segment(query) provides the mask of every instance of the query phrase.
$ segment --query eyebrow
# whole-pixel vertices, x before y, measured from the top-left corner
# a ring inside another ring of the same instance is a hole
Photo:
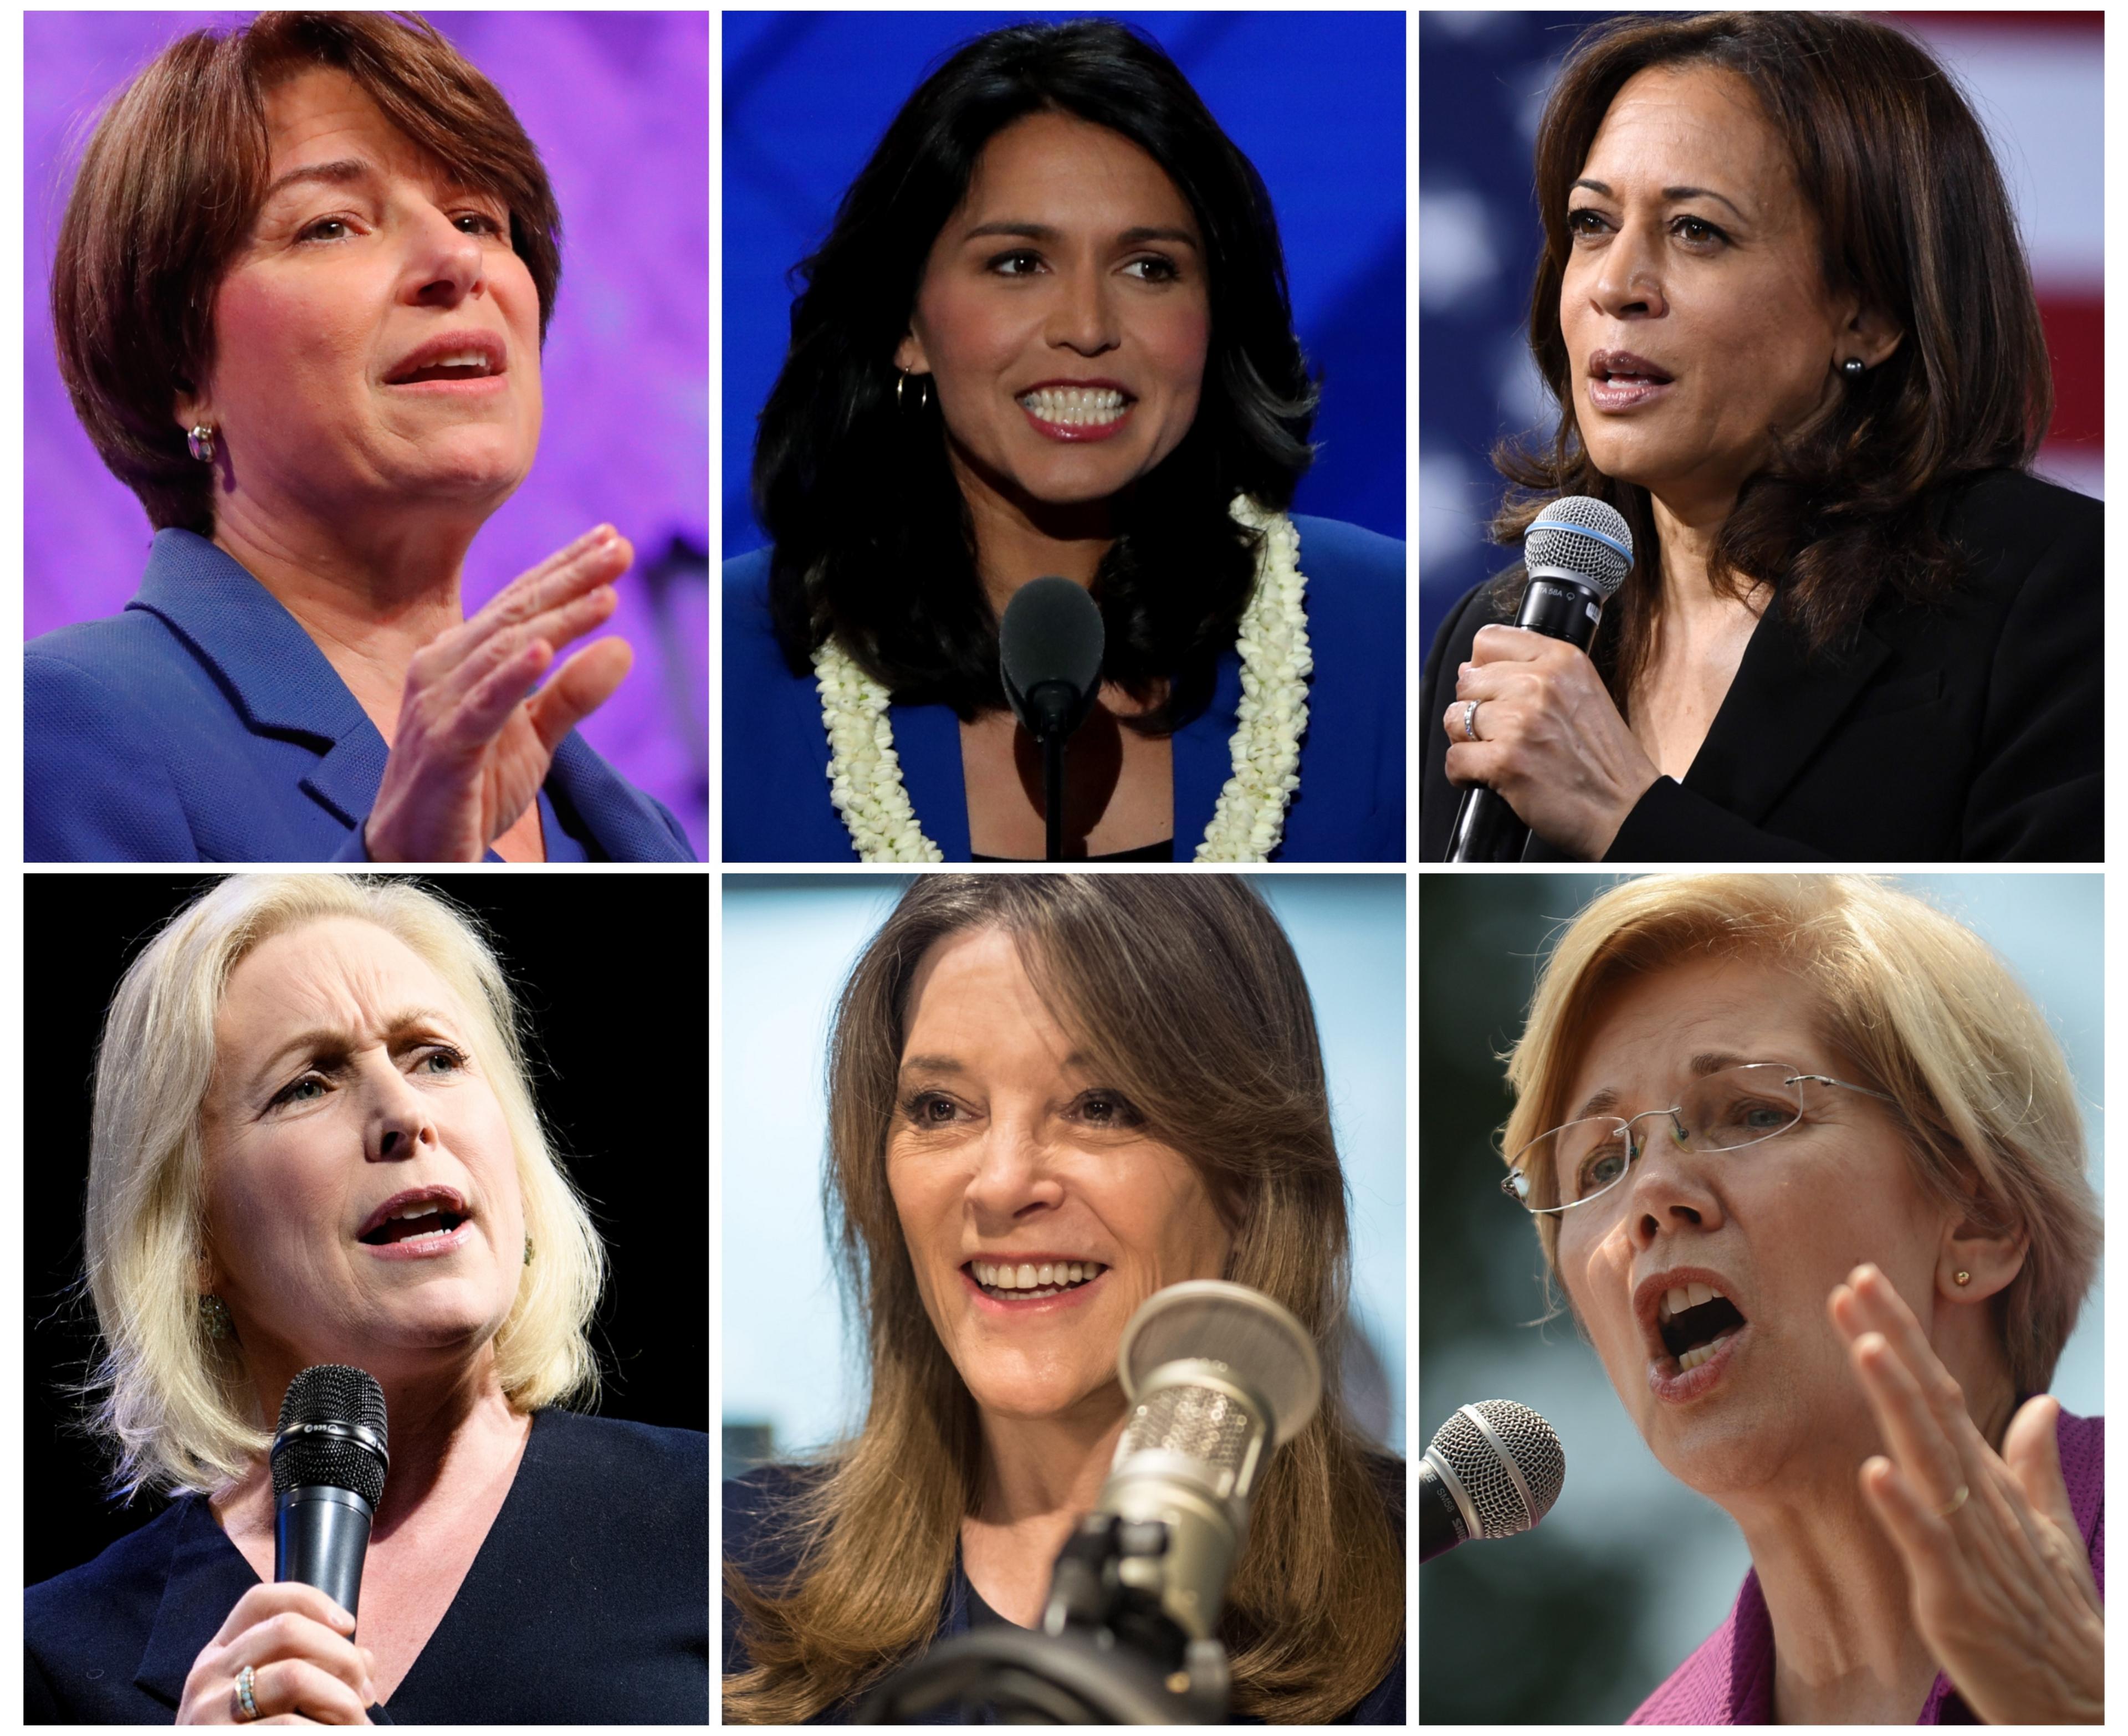
[[[1725,195],[1709,188],[1689,186],[1673,186],[1662,189],[1662,197],[1666,202],[1674,202],[1696,197],[1712,198],[1727,206],[1741,218],[1746,217],[1746,213]],[[1608,184],[1584,177],[1571,183],[1574,187],[1584,187],[1606,197],[1615,197],[1613,189]]]
[[[1689,1058],[1688,1070],[1695,1079],[1703,1078],[1731,1067],[1751,1064],[1744,1056],[1731,1051],[1717,1051],[1699,1052]],[[1576,1120],[1613,1113],[1620,1099],[1621,1093],[1614,1088],[1606,1086],[1594,1092],[1570,1120]]]
[[[359,1036],[343,1027],[316,1027],[291,1036],[272,1051],[249,1074],[250,1089],[257,1089],[273,1079],[290,1057],[299,1053],[313,1056],[343,1056],[359,1044]],[[383,1037],[387,1044],[418,1030],[440,1032],[453,1028],[451,1021],[439,1010],[416,1007],[396,1013],[385,1022]]]
[[[1053,226],[1024,220],[1006,219],[980,225],[963,232],[962,241],[995,236],[1023,237],[1051,244],[1061,239],[1062,232]],[[1168,227],[1142,225],[1124,230],[1117,239],[1123,245],[1134,245],[1150,241],[1166,241],[1199,249],[1199,239],[1188,230]]]
[[[301,166],[285,172],[268,185],[261,203],[268,202],[290,186],[309,183],[340,186],[375,178],[378,173],[374,165],[363,160],[349,159]]]

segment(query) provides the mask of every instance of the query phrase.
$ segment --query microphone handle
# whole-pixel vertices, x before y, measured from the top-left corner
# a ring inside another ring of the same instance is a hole
[[[1574,574],[1556,570],[1541,570],[1530,575],[1515,625],[1587,650],[1600,619],[1603,595]],[[1459,804],[1446,861],[1456,863],[1499,863],[1521,861],[1530,836],[1529,829],[1504,799],[1486,786],[1475,785],[1465,790]]]
[[[316,1587],[354,1616],[356,1613],[363,1566],[373,1518],[373,1511],[358,1493],[325,1485],[293,1487],[278,1497],[276,1517],[276,1582],[293,1581]]]
[[[1417,1470],[1421,1560],[1423,1563],[1469,1539],[1470,1531],[1448,1488],[1430,1461],[1422,1458]]]

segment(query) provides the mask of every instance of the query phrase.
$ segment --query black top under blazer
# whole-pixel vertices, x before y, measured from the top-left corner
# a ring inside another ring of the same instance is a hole
[[[708,1720],[708,1436],[552,1410],[538,1412],[510,1491],[453,1602],[387,1706],[370,1709],[372,1722],[408,1724],[706,1724]],[[26,1723],[173,1724],[191,1665],[257,1576],[198,1496],[187,1496],[84,1566],[29,1588],[25,1597],[24,1716]]]
[[[1605,858],[1612,861],[2097,861],[2103,860],[2103,512],[2099,502],[2015,471],[1993,471],[1954,486],[1943,526],[1970,557],[1966,579],[1947,600],[1924,606],[1886,599],[1869,610],[1852,642],[1817,659],[1784,620],[1779,592],[1753,633],[1730,689],[1684,780],[1658,779],[1628,815]],[[1479,628],[1506,618],[1487,583],[1464,596],[1442,626],[1426,666],[1422,716],[1421,861],[1444,860],[1461,791],[1446,779],[1444,718]],[[1526,860],[1565,859],[1534,837]]]

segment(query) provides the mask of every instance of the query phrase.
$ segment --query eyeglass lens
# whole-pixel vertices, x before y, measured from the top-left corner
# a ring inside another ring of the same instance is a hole
[[[1788,1065],[1755,1064],[1725,1070],[1694,1080],[1679,1098],[1674,1111],[1654,1111],[1629,1125],[1616,1117],[1594,1117],[1577,1121],[1539,1137],[1525,1152],[1517,1165],[1528,1187],[1523,1202],[1536,1208],[1580,1203],[1617,1184],[1650,1140],[1670,1140],[1693,1152],[1731,1150],[1768,1139],[1795,1125],[1803,1114],[1805,1084]]]

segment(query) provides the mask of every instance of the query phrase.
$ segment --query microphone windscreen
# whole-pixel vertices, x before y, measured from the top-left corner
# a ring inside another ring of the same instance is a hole
[[[1631,532],[1622,515],[1608,504],[1588,496],[1563,496],[1546,505],[1524,534],[1525,565],[1529,572],[1562,571],[1577,575],[1607,598],[1617,591],[1632,565],[1633,552]]]
[[[1044,682],[1062,681],[1083,695],[1098,683],[1104,646],[1104,631],[1099,608],[1085,589],[1061,576],[1040,577],[1021,586],[1009,602],[1000,625],[1000,654],[1007,687],[1018,709],[1019,700]]]
[[[1139,1389],[1158,1368],[1177,1361],[1201,1360],[1221,1364],[1268,1406],[1275,1444],[1287,1442],[1313,1417],[1321,1394],[1320,1366],[1312,1340],[1290,1312],[1259,1293],[1223,1280],[1191,1280],[1166,1288],[1143,1303],[1128,1324],[1119,1352],[1119,1373],[1127,1397],[1136,1402]]]
[[[1549,1512],[1564,1486],[1564,1452],[1555,1430],[1540,1413],[1513,1401],[1489,1400],[1461,1407],[1433,1435],[1426,1458],[1451,1473],[1473,1507],[1474,1534],[1481,1539],[1498,1539],[1531,1529]]]
[[[291,1383],[282,1406],[272,1457],[273,1482],[277,1496],[295,1487],[330,1487],[354,1492],[374,1508],[381,1497],[388,1463],[386,1406],[380,1385],[367,1371],[342,1365],[320,1364],[305,1369]],[[338,1431],[357,1430],[374,1440],[373,1448],[356,1435]]]

